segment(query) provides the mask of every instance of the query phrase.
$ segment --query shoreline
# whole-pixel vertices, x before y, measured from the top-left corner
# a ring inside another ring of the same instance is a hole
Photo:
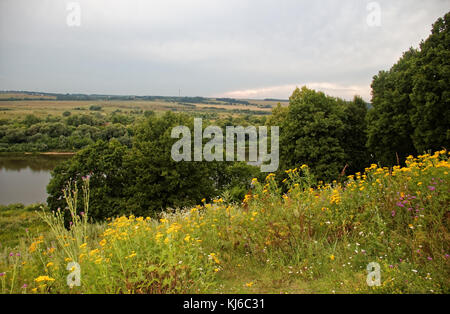
[[[22,154],[29,155],[37,154],[42,155],[74,155],[77,153],[75,152],[26,152]]]

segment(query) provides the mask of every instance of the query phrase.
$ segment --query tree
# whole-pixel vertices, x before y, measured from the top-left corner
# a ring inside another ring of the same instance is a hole
[[[217,162],[188,162],[184,161],[176,162],[171,158],[171,147],[178,140],[171,137],[171,131],[173,127],[181,125],[193,128],[193,119],[185,115],[168,112],[159,118],[152,116],[137,128],[132,149],[128,155],[125,167],[130,170],[129,176],[133,179],[133,183],[127,186],[127,199],[129,207],[133,209],[134,213],[140,214],[158,211],[171,207],[182,207],[200,203],[201,199],[211,197],[219,193],[217,166]]]
[[[344,110],[344,114],[343,118],[344,128],[343,138],[341,140],[342,145],[346,155],[346,165],[348,166],[345,173],[350,174],[355,173],[363,170],[368,164],[369,157],[365,145],[367,141],[367,136],[366,132],[367,128],[366,122],[367,108],[366,102],[359,96],[355,96],[352,102],[341,102]]]
[[[410,48],[389,71],[380,71],[378,75],[374,76],[372,84],[372,104],[373,108],[369,111],[367,120],[368,126],[368,137],[367,146],[377,161],[385,165],[391,165],[396,164],[398,159],[403,160],[406,156],[424,152],[426,150],[435,150],[450,146],[450,93],[448,89],[450,85],[450,37],[449,32],[450,12],[433,25],[432,34],[420,45],[420,49]]]
[[[111,217],[129,212],[125,206],[124,191],[127,180],[126,172],[123,166],[123,162],[127,149],[116,140],[112,140],[108,143],[103,141],[99,141],[78,152],[74,157],[58,165],[52,172],[52,177],[47,187],[47,191],[49,195],[47,202],[51,210],[55,210],[58,208],[64,209],[66,205],[63,195],[62,189],[70,182],[76,182],[81,188],[82,177],[90,175],[90,189],[91,195],[90,199],[89,216],[95,220],[100,220],[106,217]],[[80,194],[79,204],[82,204],[81,193]]]
[[[415,147],[418,152],[422,152],[426,150],[439,150],[444,147],[448,148],[450,143],[450,44],[450,12],[442,18],[440,18],[434,23],[431,34],[426,41],[421,43],[420,48],[420,53],[415,65],[417,69],[412,81],[412,91],[410,95],[412,107],[410,119],[411,123],[415,128],[412,137],[413,142]]]
[[[289,110],[281,124],[280,147],[280,170],[297,167],[302,164],[307,164],[318,178],[325,180],[335,179],[338,175],[345,165],[346,156],[344,148],[341,143],[345,130],[345,126],[342,120],[344,114],[342,109],[338,104],[337,99],[304,87],[301,90],[297,88],[293,93],[289,100]]]

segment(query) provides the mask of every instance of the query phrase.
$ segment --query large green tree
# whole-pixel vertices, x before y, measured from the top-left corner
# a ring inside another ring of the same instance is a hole
[[[322,92],[318,92],[302,87],[301,90],[297,88],[290,98],[289,108],[286,115],[281,112],[281,116],[285,116],[281,123],[280,148],[280,170],[288,169],[302,164],[306,164],[313,169],[314,174],[319,178],[325,180],[333,179],[337,178],[339,173],[345,165],[346,156],[343,145],[340,144],[345,131],[345,126],[342,120],[343,113],[342,109],[338,104],[337,99],[326,95]]]
[[[410,119],[411,123],[414,127],[414,131],[412,135],[412,140],[417,151],[422,152],[429,149],[434,150],[438,150],[444,147],[449,148],[450,140],[450,26],[450,11],[443,18],[439,18],[433,26],[431,34],[426,41],[422,42],[420,46],[420,52],[416,61],[416,72],[413,78],[412,91],[410,95],[412,106],[412,110]]]
[[[52,173],[52,177],[47,187],[47,191],[49,195],[47,202],[51,210],[55,210],[58,208],[64,209],[67,203],[63,197],[63,190],[70,181],[73,189],[75,182],[80,189],[82,182],[82,177],[90,176],[90,199],[89,216],[95,220],[101,219],[105,217],[110,217],[129,212],[125,206],[124,197],[124,189],[127,183],[127,174],[126,170],[123,166],[125,156],[128,149],[116,140],[105,142],[101,140],[81,150],[73,157],[69,160],[58,165]],[[79,204],[82,204],[82,194],[80,191],[79,196]]]
[[[449,91],[450,81],[450,36],[449,32],[450,12],[438,20],[433,26],[431,35],[421,44],[419,49],[409,49],[389,71],[381,71],[373,78],[372,87],[372,108],[368,114],[368,138],[367,145],[375,159],[385,165],[391,165],[411,154],[421,153],[427,150],[435,150],[449,146],[450,140],[450,95]]]

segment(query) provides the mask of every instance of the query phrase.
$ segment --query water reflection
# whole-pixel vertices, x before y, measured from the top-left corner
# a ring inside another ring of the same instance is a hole
[[[18,203],[29,204],[41,202],[45,202],[47,197],[46,188],[51,176],[50,173],[59,163],[71,157],[70,155],[27,155],[23,154],[19,155],[9,155],[0,155],[0,204],[5,204]]]

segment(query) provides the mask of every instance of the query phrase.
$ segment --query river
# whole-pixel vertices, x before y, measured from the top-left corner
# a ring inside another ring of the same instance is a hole
[[[71,157],[71,155],[60,155],[18,154],[0,154],[0,205],[6,205],[16,203],[29,204],[45,202],[47,198],[46,187],[51,177],[51,171],[60,163]]]

